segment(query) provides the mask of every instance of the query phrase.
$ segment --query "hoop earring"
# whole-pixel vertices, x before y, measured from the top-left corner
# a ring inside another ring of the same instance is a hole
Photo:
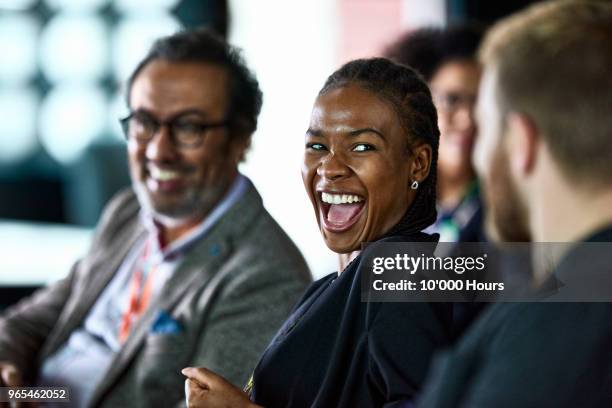
[[[417,189],[419,185],[418,181],[414,180],[411,185],[410,188],[414,190],[416,190]]]

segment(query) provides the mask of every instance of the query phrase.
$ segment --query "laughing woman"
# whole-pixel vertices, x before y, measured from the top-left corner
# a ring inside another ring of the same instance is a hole
[[[378,241],[435,242],[437,237],[420,232],[435,221],[436,161],[439,134],[435,109],[427,86],[413,70],[384,59],[368,59],[349,62],[329,77],[316,100],[307,132],[302,172],[305,187],[312,202],[321,232],[327,246],[345,258],[339,271],[321,279],[311,286],[264,353],[245,392],[206,369],[185,368],[188,405],[192,407],[376,407],[401,405],[414,399],[423,381],[433,353],[448,342],[451,319],[450,307],[446,304],[361,302],[359,269],[361,260],[359,252],[362,243]]]

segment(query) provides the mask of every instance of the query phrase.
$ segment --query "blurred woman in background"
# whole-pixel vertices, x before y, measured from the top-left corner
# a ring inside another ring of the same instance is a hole
[[[461,25],[448,28],[425,28],[410,32],[399,39],[386,50],[385,55],[392,60],[412,67],[421,73],[429,84],[438,113],[438,123],[440,131],[440,139],[438,169],[438,218],[435,223],[428,231],[440,233],[440,241],[445,242],[483,241],[482,224],[482,208],[476,176],[472,163],[472,153],[477,130],[474,115],[474,111],[481,71],[475,55],[482,36],[482,30],[472,25]]]

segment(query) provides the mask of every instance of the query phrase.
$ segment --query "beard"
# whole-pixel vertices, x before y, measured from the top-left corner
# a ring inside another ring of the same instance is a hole
[[[490,170],[484,188],[486,207],[485,221],[488,235],[493,241],[508,242],[531,242],[531,235],[527,218],[527,210],[522,200],[517,187],[511,176],[508,159],[499,145],[495,151]]]
[[[171,200],[166,200],[156,199],[142,182],[138,182],[134,184],[134,189],[138,200],[144,211],[152,216],[155,220],[168,227],[174,227],[179,226],[196,219],[202,219],[219,203],[227,189],[228,185],[221,185],[192,188],[178,194]]]

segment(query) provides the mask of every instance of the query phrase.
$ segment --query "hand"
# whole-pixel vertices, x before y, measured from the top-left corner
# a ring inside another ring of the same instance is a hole
[[[185,388],[187,405],[190,408],[224,408],[228,407],[235,408],[254,408],[259,406],[252,403],[246,394],[239,388],[235,386],[222,377],[207,369],[203,368],[189,368],[182,369],[182,374],[186,376]]]
[[[7,362],[0,362],[0,386],[5,387],[19,387],[23,385],[22,380],[22,376],[20,371],[14,364]],[[21,404],[14,402],[9,403],[7,402],[0,402],[0,408],[8,407],[15,408],[20,407]]]

